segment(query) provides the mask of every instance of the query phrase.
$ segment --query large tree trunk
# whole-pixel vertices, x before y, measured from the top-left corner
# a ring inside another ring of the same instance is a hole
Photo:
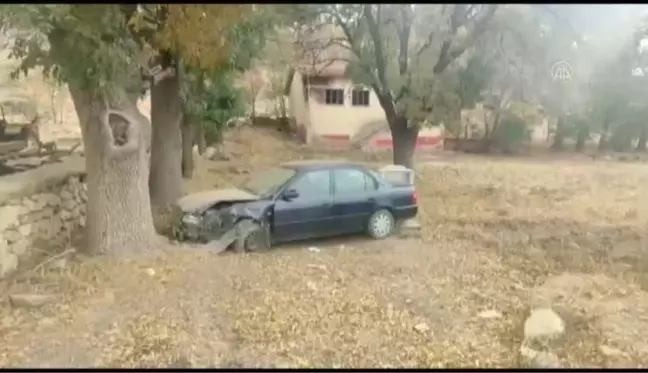
[[[632,147],[633,132],[630,123],[624,123],[622,124],[617,124],[614,129],[613,133],[610,139],[610,145],[613,151],[618,152],[624,152],[629,151]]]
[[[562,151],[564,147],[565,131],[564,117],[560,116],[557,123],[556,130],[554,137],[554,141],[551,147],[553,150],[558,151]]]
[[[601,132],[598,145],[598,149],[599,151],[603,151],[607,150],[608,144],[608,136],[610,127],[610,123],[609,121],[605,121]]]
[[[84,143],[87,178],[86,235],[87,250],[92,253],[116,254],[154,248],[161,243],[155,231],[151,214],[148,182],[149,170],[150,122],[137,110],[136,99],[123,98],[119,100],[105,101],[95,94],[70,87],[71,96],[79,118]]]
[[[637,151],[642,151],[642,152],[646,151],[647,144],[648,140],[648,126],[644,124],[641,128],[640,133],[640,134],[636,148]]]
[[[195,139],[194,140],[194,141],[198,148],[198,151],[199,155],[203,155],[206,151],[207,145],[205,130],[204,126],[202,122],[198,122],[193,125]]]
[[[251,102],[251,121],[252,125],[256,125],[256,103],[257,99],[256,96],[256,92],[254,92],[254,96]]]
[[[406,118],[400,117],[396,117],[389,123],[391,132],[393,149],[393,163],[396,165],[401,165],[413,169],[414,167],[414,157],[417,139],[419,132],[419,127],[415,125],[413,126],[408,126],[408,122]]]
[[[165,213],[170,205],[183,195],[183,184],[181,164],[182,160],[182,144],[181,133],[182,103],[179,90],[179,82],[176,74],[159,82],[151,88],[151,117],[152,133],[151,156],[151,169],[149,183],[154,216]]]
[[[280,113],[281,118],[285,118],[287,117],[287,113],[285,100],[283,95],[282,95],[279,97]]]
[[[187,179],[191,179],[193,174],[194,166],[193,154],[194,134],[194,127],[192,122],[189,117],[185,115],[182,121],[182,176]]]
[[[581,123],[580,127],[579,125],[577,136],[577,140],[575,144],[575,150],[576,152],[580,152],[584,151],[585,143],[589,135],[589,126]]]

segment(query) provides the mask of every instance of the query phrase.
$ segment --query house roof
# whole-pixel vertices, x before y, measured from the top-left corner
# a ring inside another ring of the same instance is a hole
[[[292,83],[293,75],[297,72],[304,76],[311,77],[323,77],[336,78],[345,77],[348,66],[348,61],[332,61],[325,63],[321,63],[314,65],[299,65],[290,68],[284,89],[284,94],[289,95]]]

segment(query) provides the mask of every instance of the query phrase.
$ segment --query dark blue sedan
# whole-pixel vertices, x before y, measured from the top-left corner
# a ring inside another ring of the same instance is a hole
[[[302,161],[286,163],[254,175],[239,188],[209,191],[185,196],[177,202],[177,223],[174,227],[174,234],[178,239],[204,243],[224,249],[230,246],[242,251],[256,251],[266,249],[275,243],[363,232],[376,239],[386,238],[392,234],[400,221],[414,217],[417,213],[417,197],[413,184],[388,182],[383,176],[361,165],[348,162],[330,161]]]

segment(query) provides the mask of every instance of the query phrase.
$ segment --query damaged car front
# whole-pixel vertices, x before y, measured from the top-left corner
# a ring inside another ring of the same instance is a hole
[[[180,241],[188,241],[206,243],[218,238],[231,230],[239,219],[245,217],[246,210],[238,205],[258,200],[259,196],[237,189],[224,189],[198,193],[185,196],[178,200],[174,208],[174,215],[173,236]]]
[[[174,217],[173,234],[174,238],[180,241],[188,241],[205,244],[218,242],[218,246],[228,246],[237,241],[249,251],[253,251],[254,244],[269,247],[271,239],[270,235],[271,217],[274,195],[294,176],[294,171],[282,168],[272,168],[253,176],[239,188],[222,189],[197,193],[185,196],[178,200],[174,209]]]

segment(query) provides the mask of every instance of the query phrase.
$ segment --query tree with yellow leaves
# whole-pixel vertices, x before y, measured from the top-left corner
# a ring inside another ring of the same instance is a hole
[[[68,85],[79,119],[85,150],[88,190],[86,233],[88,250],[97,253],[109,253],[155,248],[160,244],[153,225],[149,187],[149,163],[152,132],[150,122],[138,111],[136,103],[143,93],[152,86],[152,95],[169,100],[169,107],[161,107],[157,97],[154,110],[162,110],[174,119],[166,126],[158,111],[152,119],[164,135],[179,141],[179,121],[181,108],[174,93],[179,85],[177,64],[179,60],[207,69],[215,69],[231,57],[228,40],[236,30],[232,27],[250,6],[201,5],[79,4],[6,5],[0,8],[0,18],[4,31],[12,33],[11,57],[20,60],[19,71],[27,74],[31,69],[39,67],[47,74]],[[180,161],[179,154],[173,161],[179,175]],[[162,155],[164,165],[172,161]]]
[[[131,21],[133,29],[153,52],[152,64],[156,65],[163,79],[151,86],[151,121],[152,127],[151,166],[149,184],[154,215],[165,210],[183,194],[182,168],[182,145],[181,126],[183,115],[183,100],[181,96],[182,72],[201,72],[197,76],[208,75],[231,64],[239,39],[236,34],[243,25],[245,18],[253,17],[256,13],[251,5],[241,4],[156,4],[153,5],[139,5]]]

